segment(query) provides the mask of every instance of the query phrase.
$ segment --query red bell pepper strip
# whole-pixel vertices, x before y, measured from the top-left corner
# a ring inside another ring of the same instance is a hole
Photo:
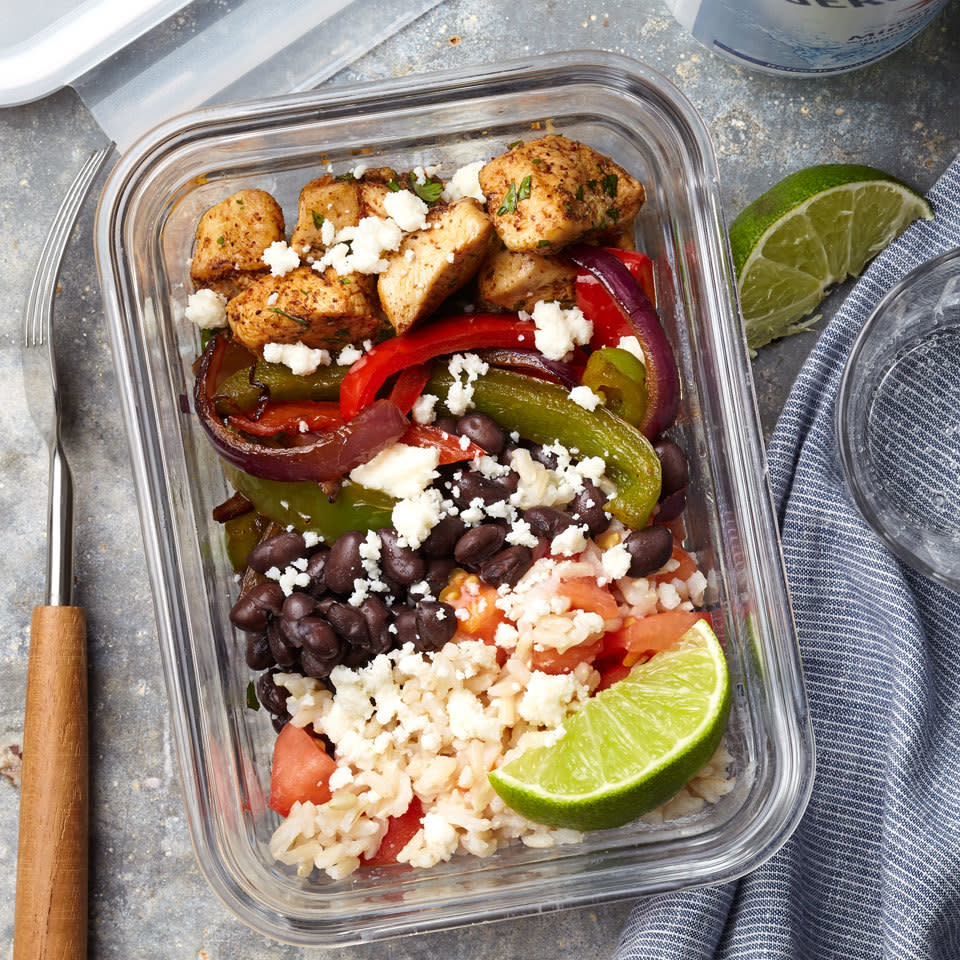
[[[415,402],[421,394],[431,374],[430,365],[425,363],[408,367],[400,372],[390,394],[390,400],[405,414],[409,414]]]
[[[345,422],[350,420],[374,400],[378,391],[389,377],[413,365],[425,363],[438,356],[488,347],[533,346],[535,331],[534,323],[520,321],[515,315],[466,314],[446,318],[409,333],[383,341],[354,363],[343,380],[340,390],[340,409]]]
[[[621,337],[634,335],[634,331],[599,280],[584,270],[579,270],[576,282],[577,305],[588,319],[593,323],[594,331],[590,347],[617,346]],[[653,271],[653,261],[645,254],[612,248],[604,248],[623,263],[640,285],[650,300],[655,305]]]
[[[437,427],[428,425],[412,424],[398,441],[411,446],[438,449],[440,457],[439,461],[441,465],[472,459],[476,456],[483,456],[486,451],[475,443],[469,442],[465,447],[461,445],[461,437],[450,434]]]
[[[232,414],[227,417],[227,422],[234,428],[256,436],[272,436],[281,432],[292,434],[307,431],[301,430],[300,423],[306,423],[310,432],[321,432],[341,426],[343,422],[340,413],[338,403],[329,401],[275,401],[267,404],[259,418],[253,419],[241,414]]]

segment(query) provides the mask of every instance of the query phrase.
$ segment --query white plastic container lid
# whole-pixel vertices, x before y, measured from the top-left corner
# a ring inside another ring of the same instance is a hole
[[[149,129],[172,116],[203,105],[306,90],[319,84],[436,5],[440,0],[235,0],[230,4],[180,0],[46,0],[42,3],[18,4],[6,12],[4,40],[0,40],[0,107],[36,100],[70,83],[121,152]]]

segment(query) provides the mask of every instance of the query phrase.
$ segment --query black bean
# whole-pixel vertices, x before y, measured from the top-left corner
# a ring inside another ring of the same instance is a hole
[[[674,519],[682,513],[686,505],[686,488],[681,488],[660,501],[659,508],[656,517],[659,522],[667,522]]]
[[[364,570],[359,552],[359,548],[366,538],[366,533],[359,531],[350,531],[341,535],[334,544],[327,559],[324,572],[326,583],[329,589],[336,593],[347,594],[354,590],[354,580],[364,577]]]
[[[286,712],[286,702],[288,694],[285,688],[278,687],[274,680],[275,670],[261,674],[257,681],[256,690],[259,701],[268,711],[274,714],[282,714]]]
[[[433,528],[421,547],[422,551],[429,557],[438,558],[450,557],[453,553],[454,547],[457,541],[467,529],[465,524],[458,516],[448,515],[442,518]]]
[[[318,678],[326,677],[335,666],[343,661],[343,645],[329,625],[319,618],[309,617],[298,622],[303,642],[303,651],[301,655],[301,668],[306,675]]]
[[[453,436],[458,435],[458,423],[457,419],[451,416],[444,416],[436,419],[432,425],[433,426]]]
[[[380,564],[384,573],[401,584],[408,585],[423,579],[426,568],[426,561],[417,551],[407,546],[400,546],[399,535],[393,527],[377,530],[381,540]]]
[[[264,573],[273,566],[281,571],[295,559],[306,556],[307,549],[303,536],[297,531],[285,531],[267,539],[261,542],[251,550],[247,560],[248,566],[260,573]]]
[[[294,592],[285,599],[282,609],[282,618],[289,621],[298,620],[308,615],[313,612],[316,606],[316,602],[315,598],[307,594],[299,592]]]
[[[530,526],[533,533],[538,536],[551,539],[573,524],[572,518],[567,514],[554,508],[546,506],[535,506],[524,511],[523,518]]]
[[[397,646],[402,646],[407,643],[417,644],[418,632],[416,610],[410,607],[402,606],[393,610],[393,624],[396,629],[395,637]]]
[[[495,479],[495,483],[506,491],[507,495],[511,495],[517,491],[519,484],[519,475],[511,470],[509,473]]]
[[[270,650],[269,643],[266,633],[251,635],[246,640],[245,660],[249,668],[256,671],[265,670],[274,664],[274,660]]]
[[[604,511],[603,506],[606,502],[606,494],[590,480],[585,480],[583,489],[577,494],[568,508],[573,519],[580,525],[587,524],[589,535],[595,537],[607,530],[611,522],[611,516]]]
[[[458,563],[466,565],[478,565],[500,550],[505,538],[505,531],[502,526],[495,524],[484,524],[468,530],[457,542],[454,551],[454,556]]]
[[[452,485],[451,496],[455,503],[462,509],[468,508],[473,500],[479,498],[486,506],[507,499],[508,494],[502,486],[475,471],[464,470],[459,480],[455,480]]]
[[[644,529],[631,532],[623,543],[631,556],[631,564],[627,574],[632,577],[644,577],[662,567],[671,558],[673,546],[673,538],[669,529],[661,524],[654,524]]]
[[[514,586],[529,569],[534,564],[532,552],[527,546],[511,546],[501,551],[488,560],[480,567],[479,575],[482,580],[491,586],[498,587],[504,584]]]
[[[688,481],[689,473],[687,459],[680,447],[673,441],[666,437],[660,437],[653,446],[661,463],[662,476],[660,500],[685,487]]]
[[[438,650],[453,637],[457,629],[457,621],[453,607],[447,604],[433,601],[423,601],[417,606],[415,615],[417,634],[416,646],[418,650],[427,651],[433,651]]]
[[[503,450],[506,440],[505,433],[493,419],[485,414],[478,412],[472,412],[461,417],[457,422],[457,430],[461,435],[466,436],[489,454],[496,456]]]
[[[379,597],[371,596],[364,600],[359,608],[365,619],[367,624],[369,638],[366,647],[371,656],[375,656],[390,649],[393,644],[393,635],[388,632],[388,625],[390,617],[389,609]]]
[[[296,646],[287,639],[280,623],[272,622],[267,629],[267,635],[270,651],[276,663],[281,667],[289,667],[295,664],[300,656]]]
[[[353,646],[364,646],[369,638],[366,618],[358,608],[344,603],[333,603],[326,612],[326,620],[337,634]]]
[[[327,589],[325,570],[330,552],[329,548],[323,547],[310,556],[305,571],[311,580],[308,591],[315,596],[321,596]]]
[[[232,623],[240,629],[249,632],[262,632],[266,627],[272,614],[276,616],[280,614],[284,600],[283,590],[275,581],[267,581],[252,588],[235,603],[229,614]]]
[[[291,719],[290,714],[285,711],[280,714],[273,714],[271,717],[272,724],[275,731],[279,734],[288,721]]]
[[[558,459],[555,453],[545,450],[540,444],[534,444],[528,449],[532,459],[540,463],[549,469],[555,469],[558,465]]]
[[[456,563],[453,557],[437,557],[430,561],[424,578],[429,586],[432,594],[436,596],[445,588]]]

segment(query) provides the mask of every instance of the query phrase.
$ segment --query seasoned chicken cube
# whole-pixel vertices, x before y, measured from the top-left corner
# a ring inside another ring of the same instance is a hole
[[[378,277],[378,291],[382,307],[397,334],[402,334],[420,320],[432,314],[440,303],[470,280],[478,270],[493,235],[493,228],[489,217],[478,201],[468,198],[450,205],[434,207],[427,216],[428,229],[412,232],[405,236],[398,251],[391,256],[388,269]]]
[[[360,212],[361,217],[376,217],[385,218],[389,216],[383,204],[383,200],[389,193],[408,188],[408,175],[398,175],[392,168],[376,168],[366,171],[361,179],[356,182]]]
[[[356,182],[337,180],[330,174],[311,180],[301,191],[298,203],[298,216],[290,245],[302,258],[314,251],[318,259],[325,246],[321,237],[323,222],[330,221],[336,231],[348,226],[356,226],[361,216]]]
[[[620,223],[632,220],[645,200],[643,185],[609,158],[582,143],[559,136],[550,135],[520,145],[487,163],[480,171],[479,178],[495,228],[507,248],[514,251],[556,252],[566,245],[613,230]]]
[[[575,302],[577,268],[565,258],[526,252],[515,252],[507,250],[498,250],[488,256],[481,268],[478,278],[478,292],[482,302],[512,311],[521,310],[532,311],[537,301]]]
[[[191,278],[197,288],[208,287],[231,298],[268,270],[262,259],[263,252],[275,241],[284,241],[284,218],[279,203],[268,193],[261,190],[244,190],[231,195],[206,211],[198,224],[195,249],[191,263]]]
[[[302,342],[313,348],[336,348],[347,343],[358,342],[375,334],[381,327],[372,277],[340,277],[330,267],[322,274],[306,266],[301,266],[282,277],[264,276],[230,301],[226,306],[227,319],[235,338],[255,354],[260,355],[265,344]]]

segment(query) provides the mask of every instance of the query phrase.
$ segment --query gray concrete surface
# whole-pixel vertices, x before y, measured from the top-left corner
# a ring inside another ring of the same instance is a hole
[[[57,327],[66,397],[66,441],[76,477],[76,600],[88,609],[92,732],[92,848],[90,955],[98,960],[182,958],[280,958],[329,956],[271,943],[246,928],[214,899],[195,865],[182,809],[134,497],[103,324],[91,240],[93,201],[85,208],[62,274]],[[819,162],[854,161],[872,163],[926,190],[960,148],[956,79],[960,72],[960,4],[954,2],[913,45],[872,68],[825,81],[790,81],[752,74],[709,55],[678,27],[658,0],[551,0],[537,5],[500,0],[448,0],[337,77],[337,82],[419,72],[570,48],[610,49],[645,61],[679,85],[702,113],[715,139],[728,218],[788,171]],[[0,408],[0,509],[4,518],[0,566],[7,588],[0,597],[0,746],[20,743],[30,611],[42,594],[46,461],[22,398],[18,347],[22,304],[49,219],[78,165],[104,138],[74,93],[67,89],[34,104],[0,111],[0,382],[3,386]],[[540,960],[606,956],[613,950],[631,905],[624,902],[340,950],[342,958],[475,958]],[[764,431],[769,435],[790,384],[817,334],[811,332],[763,349],[753,366]],[[12,941],[18,791],[6,776],[0,781],[0,945]],[[842,289],[825,303],[823,326],[843,296]]]

